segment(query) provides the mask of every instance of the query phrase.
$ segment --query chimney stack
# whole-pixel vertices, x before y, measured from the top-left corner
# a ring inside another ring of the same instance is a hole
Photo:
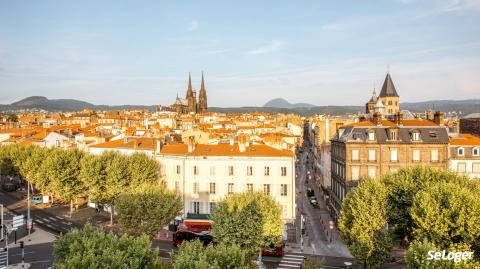
[[[374,112],[372,120],[373,122],[376,126],[380,124],[381,114],[378,112]]]
[[[229,142],[231,147],[232,146],[233,148],[234,142],[234,138],[235,137],[231,136]]]
[[[439,125],[443,125],[444,123],[444,113],[440,111],[436,111],[434,114],[434,116],[433,120],[435,123],[435,124]]]
[[[396,114],[395,112],[394,118],[396,125],[399,126],[403,125],[403,113],[401,112],[397,112]]]
[[[238,139],[239,151],[241,152],[245,152],[246,148],[245,142],[246,138],[243,134],[239,136]]]
[[[156,154],[160,154],[160,152],[163,146],[163,142],[159,139],[157,139],[156,142]]]
[[[193,136],[190,136],[188,139],[188,152],[191,153],[195,150],[195,141]]]

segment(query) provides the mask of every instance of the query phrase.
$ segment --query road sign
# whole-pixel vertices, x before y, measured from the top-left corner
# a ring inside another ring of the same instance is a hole
[[[15,229],[23,225],[24,223],[24,216],[22,215],[17,215],[13,217],[12,229],[13,228]]]

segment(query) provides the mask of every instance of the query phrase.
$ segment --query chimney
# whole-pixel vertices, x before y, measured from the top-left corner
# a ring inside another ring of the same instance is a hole
[[[426,113],[426,119],[432,121],[434,121],[434,115],[432,110],[430,108]]]
[[[195,143],[194,136],[193,138],[192,136],[188,138],[188,152],[191,153],[195,150]]]
[[[246,149],[245,142],[246,138],[245,135],[240,135],[238,138],[238,142],[239,150],[240,152],[244,152]]]
[[[231,137],[230,138],[229,142],[231,147],[232,146],[234,145],[234,137],[233,136]]]
[[[245,143],[245,147],[249,147],[250,145],[250,139],[249,135],[246,135]]]
[[[127,136],[124,136],[124,144],[126,144],[130,141],[129,140]]]
[[[376,126],[380,124],[380,122],[381,114],[379,112],[375,112],[373,115],[372,120],[374,124],[375,126],[376,124]]]
[[[157,139],[156,142],[156,153],[159,154],[160,154],[160,152],[163,146],[163,142],[159,139]]]
[[[403,114],[402,112],[398,112],[396,113],[395,113],[394,117],[396,125],[398,126],[402,126],[403,124]]]
[[[436,111],[434,115],[434,119],[432,120],[436,123],[435,124],[439,125],[443,125],[444,123],[444,113],[440,111]]]

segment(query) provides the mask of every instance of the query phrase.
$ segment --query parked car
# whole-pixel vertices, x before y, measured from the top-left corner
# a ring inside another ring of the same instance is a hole
[[[311,188],[307,188],[307,196],[310,197],[314,197],[315,195],[314,190]]]
[[[43,196],[41,195],[34,195],[32,198],[32,203],[36,205],[37,204],[42,204],[43,202]]]
[[[318,202],[316,198],[315,197],[311,197],[310,200],[310,204],[314,207],[318,207]]]

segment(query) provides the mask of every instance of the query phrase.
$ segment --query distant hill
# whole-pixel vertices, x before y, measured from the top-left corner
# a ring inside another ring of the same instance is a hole
[[[228,113],[262,112],[273,113],[283,113],[287,114],[292,113],[307,116],[318,114],[326,114],[335,115],[354,114],[365,111],[365,106],[315,106],[310,104],[302,103],[293,104],[281,98],[277,98],[267,102],[263,107],[210,107],[209,111],[215,112]],[[52,112],[79,111],[87,108],[95,110],[112,110],[135,109],[144,109],[153,111],[157,106],[130,105],[113,106],[103,105],[95,105],[87,102],[71,99],[51,99],[41,96],[32,96],[13,103],[5,105],[0,105],[0,111],[8,111],[24,109],[43,109]],[[437,100],[422,102],[408,102],[400,104],[400,108],[416,112],[423,112],[429,109],[438,110],[446,112],[453,111],[460,111],[464,115],[480,112],[480,99],[473,99],[469,100]]]
[[[52,112],[79,111],[86,109],[101,110],[110,110],[133,109],[143,109],[154,110],[156,106],[130,105],[113,106],[103,105],[96,105],[86,102],[73,99],[49,99],[45,97],[41,96],[31,96],[18,101],[8,105],[0,105],[0,111],[12,110],[27,109],[43,109]]]
[[[303,108],[314,107],[316,106],[311,104],[305,103],[297,103],[293,104],[282,98],[277,98],[273,99],[264,104],[263,107],[280,108],[290,108],[288,109],[295,108]]]

